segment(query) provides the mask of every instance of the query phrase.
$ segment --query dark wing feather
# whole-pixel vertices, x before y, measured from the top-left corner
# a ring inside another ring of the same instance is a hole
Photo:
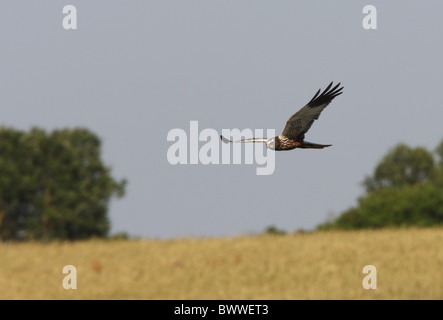
[[[333,82],[331,82],[325,90],[320,94],[321,90],[318,90],[312,99],[302,108],[299,111],[289,118],[281,135],[297,141],[303,141],[305,133],[309,130],[315,120],[319,118],[320,114],[323,110],[334,98],[342,93],[341,91],[344,87],[338,88],[340,83],[332,88]]]

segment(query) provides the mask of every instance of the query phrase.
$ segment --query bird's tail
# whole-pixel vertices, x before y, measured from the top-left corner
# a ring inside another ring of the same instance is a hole
[[[323,148],[333,146],[331,145],[326,145],[313,143],[305,141],[302,142],[304,143],[297,148],[317,149],[321,149]]]

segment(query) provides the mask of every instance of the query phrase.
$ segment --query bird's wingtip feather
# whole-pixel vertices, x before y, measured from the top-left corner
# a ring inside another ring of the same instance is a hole
[[[226,143],[226,144],[231,142],[231,141],[227,139],[221,135],[220,134],[220,138],[222,142]]]

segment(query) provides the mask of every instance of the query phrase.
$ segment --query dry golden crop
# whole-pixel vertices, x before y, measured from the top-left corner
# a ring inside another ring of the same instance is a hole
[[[386,230],[364,231],[299,233],[283,235],[256,235],[225,238],[191,238],[172,240],[94,240],[70,243],[0,243],[0,299],[443,299],[443,228],[418,229],[412,228]],[[363,289],[362,282],[365,276],[362,272],[364,265],[375,265],[377,274],[377,289]],[[64,265],[76,266],[77,289],[65,290],[62,285],[64,277],[69,275],[62,272]]]

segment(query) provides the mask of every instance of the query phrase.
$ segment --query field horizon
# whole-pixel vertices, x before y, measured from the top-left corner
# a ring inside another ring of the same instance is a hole
[[[45,244],[36,242],[18,243],[0,243],[0,299],[194,299],[222,300],[241,299],[250,300],[269,299],[443,299],[443,249],[443,227],[429,228],[413,228],[349,231],[323,231],[290,233],[283,235],[264,234],[215,238],[190,238],[162,240],[141,239],[127,240],[92,240],[72,242],[53,242]],[[363,269],[367,264],[376,267],[377,289],[364,289],[362,283],[365,276]],[[63,280],[67,275],[62,271],[65,265],[76,266],[77,289],[63,289]]]

